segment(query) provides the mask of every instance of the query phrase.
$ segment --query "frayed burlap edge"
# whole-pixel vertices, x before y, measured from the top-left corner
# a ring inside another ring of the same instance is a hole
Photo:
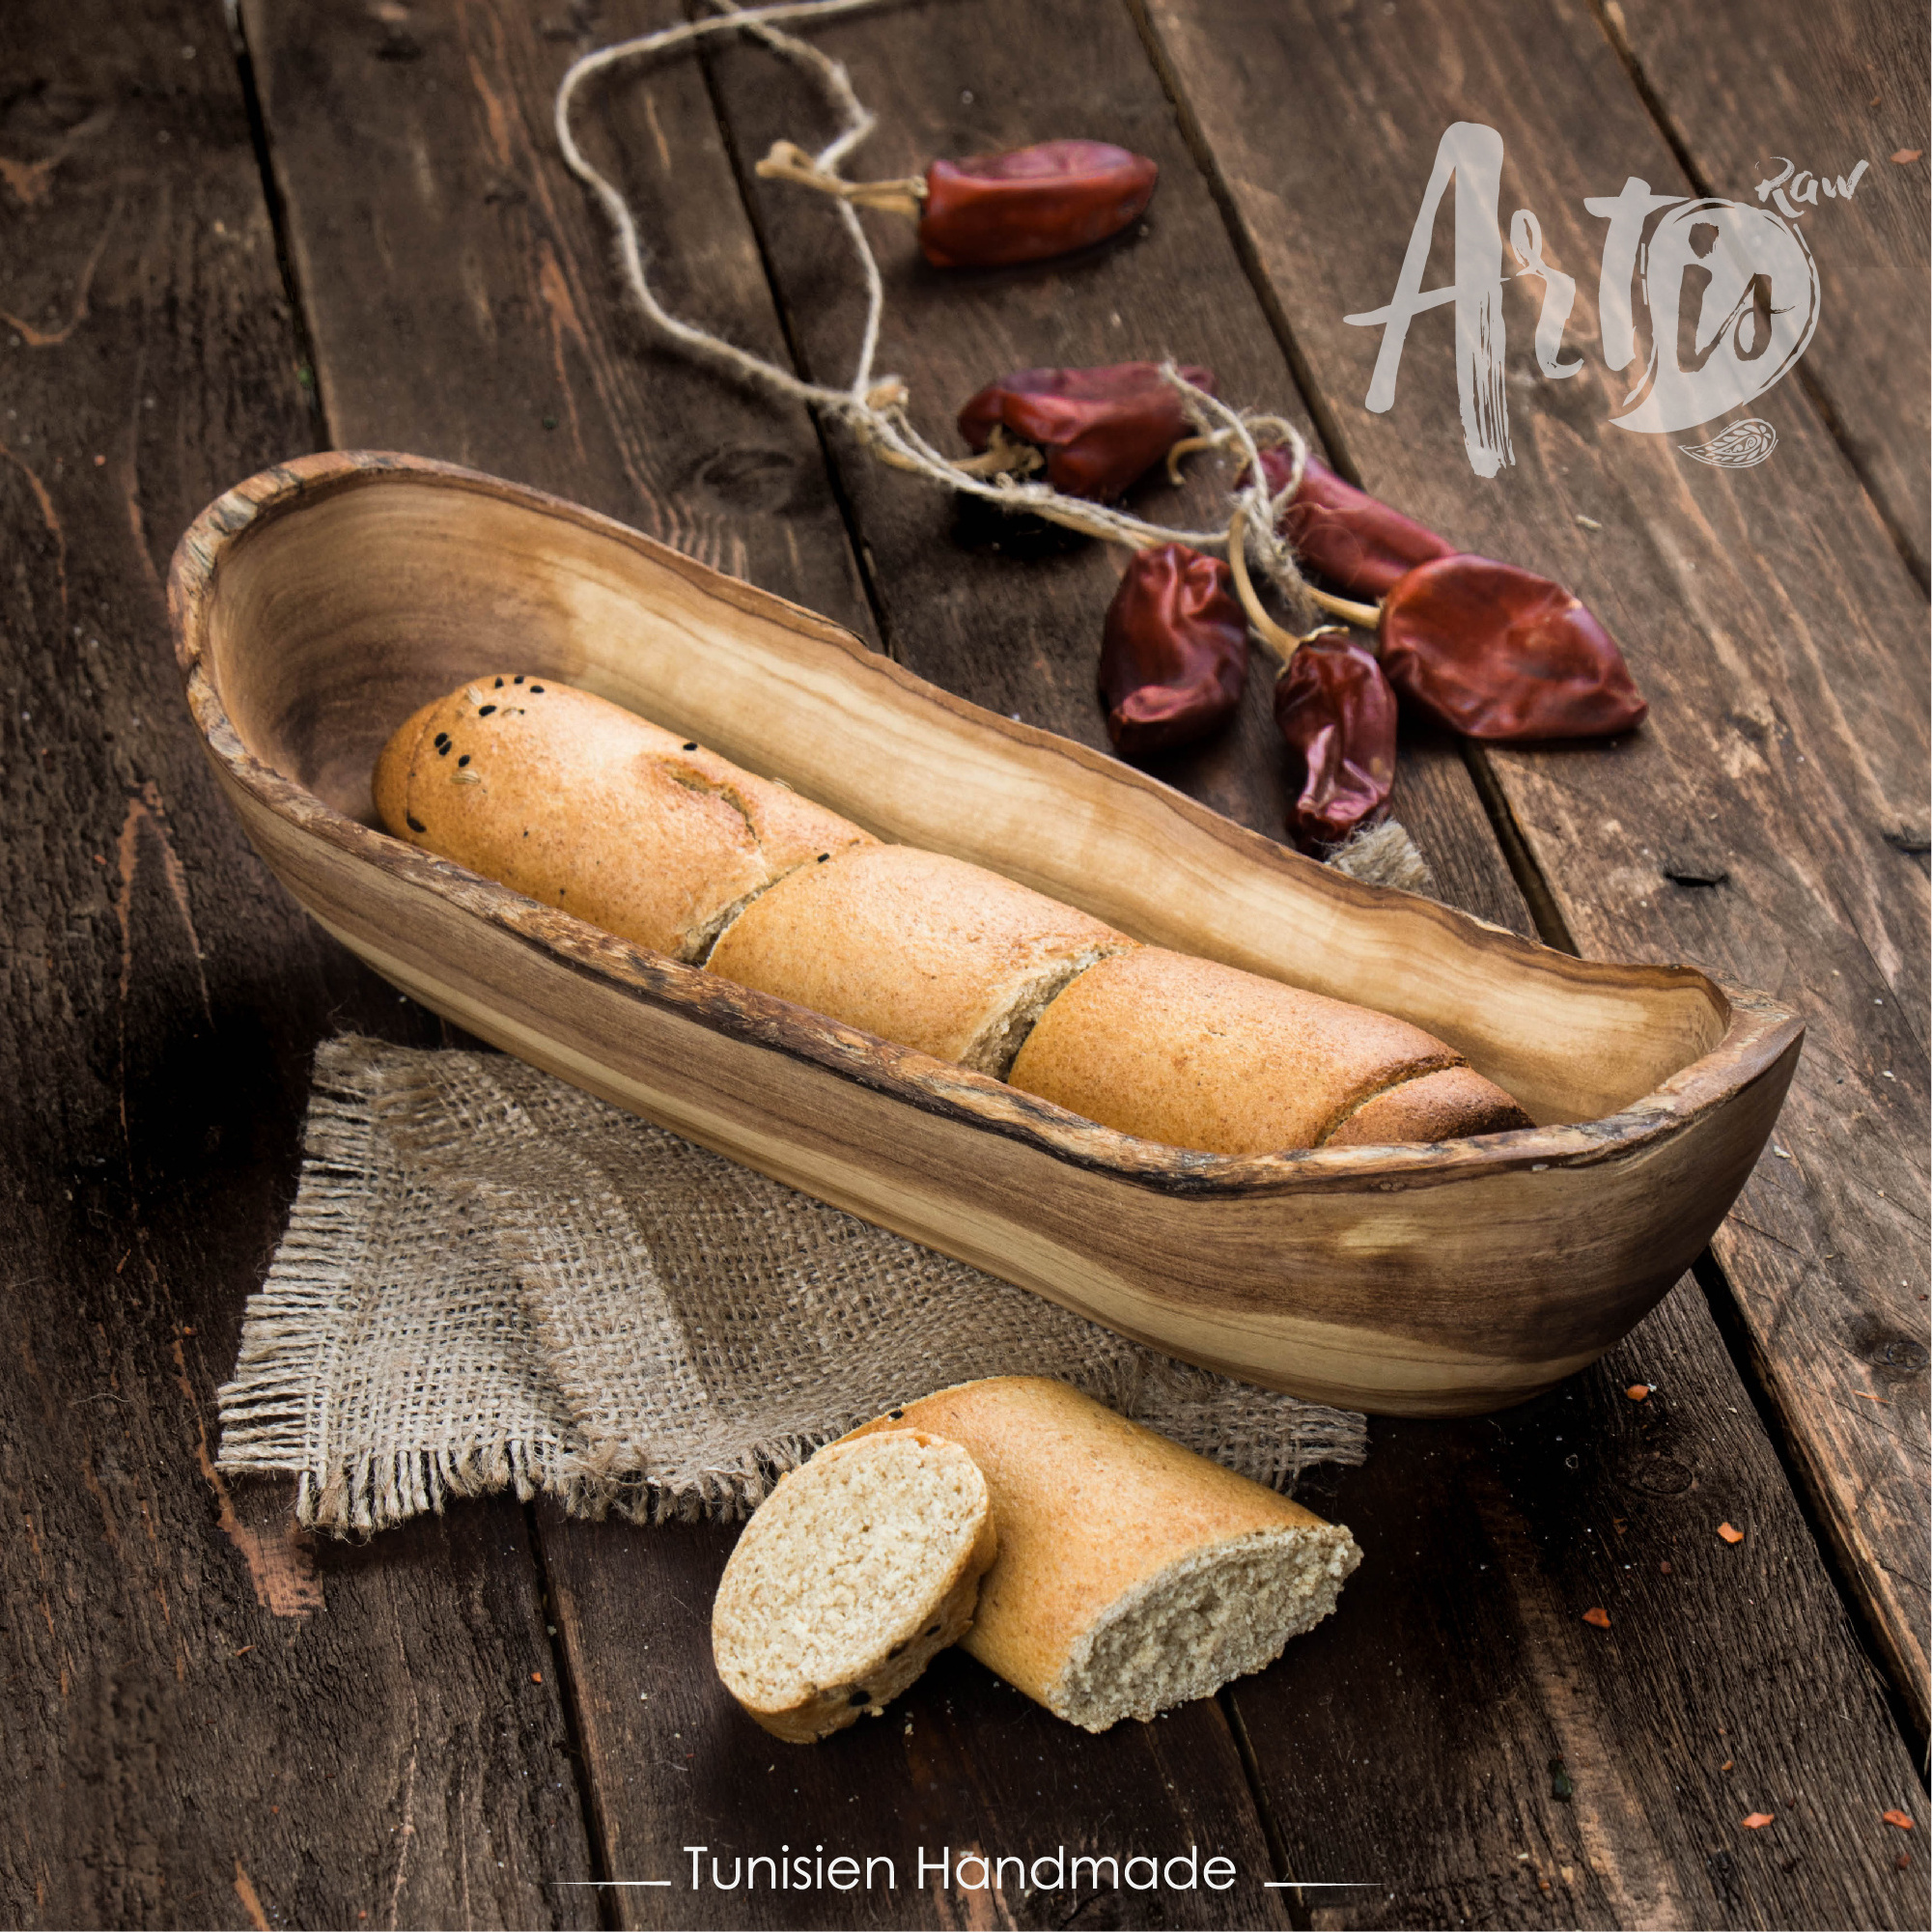
[[[300,1180],[288,1229],[261,1290],[249,1300],[235,1378],[219,1391],[223,1472],[295,1475],[297,1520],[322,1532],[362,1537],[460,1498],[511,1490],[522,1500],[548,1494],[572,1516],[599,1519],[611,1514],[641,1524],[742,1517],[823,1444],[879,1413],[874,1405],[828,1411],[815,1428],[756,1433],[716,1463],[668,1481],[632,1440],[584,1441],[553,1378],[543,1377],[538,1425],[498,1439],[483,1429],[434,1445],[328,1454],[329,1406],[343,1381],[355,1298],[370,1294],[367,1274],[383,1225],[402,1212],[410,1184],[383,1118],[437,1064],[478,1058],[520,1078],[546,1078],[498,1056],[432,1055],[348,1035],[320,1048]],[[1143,1350],[1061,1374],[1095,1397],[1276,1488],[1288,1488],[1312,1462],[1358,1465],[1366,1455],[1366,1421],[1358,1414],[1291,1401]],[[1266,1403],[1279,1431],[1256,1431],[1255,1403]]]

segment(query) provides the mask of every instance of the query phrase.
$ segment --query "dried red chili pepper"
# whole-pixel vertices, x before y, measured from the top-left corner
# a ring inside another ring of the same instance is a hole
[[[986,450],[996,426],[1046,454],[1046,480],[1065,493],[1098,499],[1116,498],[1191,430],[1177,394],[1151,361],[1090,368],[1032,369],[1014,372],[979,391],[960,409],[959,431],[975,453]],[[1210,370],[1189,366],[1178,373],[1193,386],[1213,394],[1215,378]]]
[[[1248,654],[1246,622],[1233,595],[1227,564],[1176,542],[1135,552],[1106,612],[1098,681],[1111,742],[1123,756],[1135,757],[1190,743],[1224,723],[1237,708],[1245,683]]]
[[[1563,587],[1540,575],[1485,558],[1459,554],[1425,562],[1399,578],[1383,601],[1380,622],[1382,668],[1397,692],[1442,722],[1470,737],[1492,742],[1525,742],[1610,735],[1636,727],[1648,713],[1616,644],[1594,615]]]
[[[1287,829],[1300,849],[1313,854],[1339,844],[1382,816],[1387,805],[1396,765],[1397,699],[1374,656],[1340,631],[1319,632],[1300,644],[1277,680],[1273,697],[1275,721],[1287,744],[1301,756],[1303,777],[1300,795],[1289,810]]]
[[[1056,140],[999,154],[935,162],[929,167],[918,238],[927,261],[938,267],[984,267],[1045,259],[1097,243],[1120,232],[1142,214],[1153,195],[1159,170],[1154,160],[1110,144],[1086,140]]]
[[[1293,545],[1302,564],[1353,596],[1373,600],[1383,597],[1401,576],[1419,563],[1452,554],[1452,546],[1434,533],[1337,476],[1315,459],[1308,458],[1301,484],[1277,525]],[[1292,474],[1292,459],[1285,449],[1262,450],[1261,464],[1270,491],[1278,494]]]

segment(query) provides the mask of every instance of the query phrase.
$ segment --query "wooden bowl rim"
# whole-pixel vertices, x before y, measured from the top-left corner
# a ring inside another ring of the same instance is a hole
[[[166,587],[171,630],[189,709],[213,757],[242,790],[291,826],[413,887],[434,893],[573,971],[615,983],[705,1027],[811,1062],[927,1111],[1025,1142],[1057,1160],[1182,1197],[1407,1190],[1519,1171],[1588,1167],[1625,1159],[1691,1129],[1700,1116],[1771,1075],[1805,1031],[1794,1011],[1766,994],[1722,984],[1694,966],[1582,961],[1445,906],[1356,882],[1235,824],[1156,778],[1059,736],[982,709],[915,675],[824,617],[723,574],[614,519],[548,492],[433,459],[393,452],[344,450],[298,457],[258,472],[212,500],[180,538]],[[482,493],[603,535],[723,601],[846,651],[857,666],[988,730],[1074,758],[1108,782],[1146,789],[1246,860],[1298,873],[1298,883],[1363,909],[1399,898],[1548,972],[1587,985],[1687,980],[1701,988],[1727,1023],[1721,1040],[1657,1088],[1608,1117],[1457,1140],[1386,1147],[1323,1148],[1237,1157],[1170,1147],[1103,1127],[993,1078],[896,1045],[642,948],[350,817],[248,752],[229,715],[204,652],[223,562],[255,530],[336,492],[390,480]]]

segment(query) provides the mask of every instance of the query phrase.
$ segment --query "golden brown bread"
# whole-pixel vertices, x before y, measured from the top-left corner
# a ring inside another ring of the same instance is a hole
[[[875,840],[858,827],[780,786],[762,780],[605,700],[546,679],[507,674],[481,677],[417,712],[389,741],[377,767],[374,796],[386,826],[400,836],[644,946],[683,960],[702,960],[718,929],[742,904],[797,866]]]
[[[790,1742],[812,1742],[880,1710],[917,1677],[935,1654],[958,1640],[972,1619],[979,1582],[998,1549],[987,1484],[967,1452],[955,1442],[916,1432],[897,1432],[830,1445],[783,1478],[757,1510],[732,1553],[714,1599],[712,1625],[714,1660],[727,1690],[766,1730]]]
[[[748,905],[724,931],[708,962],[712,970],[738,983],[780,995],[891,1041],[1000,1077],[1040,1010],[1091,961],[1134,943],[1101,921],[965,861],[905,846],[871,845],[799,870]]]
[[[1207,961],[1151,946],[1104,960],[1078,977],[1042,1015],[1006,1075],[1013,1085],[1128,1133],[1171,1145],[1239,1155],[1366,1140],[1404,1141],[1530,1125],[1509,1095],[1465,1066],[1454,1050],[1407,1022]],[[1457,1118],[1481,1119],[1483,1126],[1456,1126]]]
[[[1288,1638],[1327,1615],[1361,1554],[1346,1529],[1105,1408],[1065,1384],[1045,1378],[1004,1376],[947,1388],[869,1422],[847,1442],[903,1429],[950,1440],[969,1452],[989,1486],[999,1553],[984,1579],[965,1648],[1010,1683],[1068,1721],[1097,1731],[1129,1715],[1144,1719],[1273,1661]]]
[[[1338,1146],[1422,1143],[1526,1128],[1533,1123],[1508,1093],[1464,1064],[1413,1078],[1371,1096],[1345,1116],[1314,1145]]]
[[[539,677],[483,676],[414,714],[384,746],[374,781],[378,812],[394,833],[631,940],[897,1043],[994,1076],[1104,1125],[1170,1145],[1236,1155],[1311,1147],[1441,1139],[1530,1125],[1514,1101],[1440,1042],[1407,1022],[1228,967],[1138,943],[1101,921],[966,861],[877,840],[854,825],[604,700]]]

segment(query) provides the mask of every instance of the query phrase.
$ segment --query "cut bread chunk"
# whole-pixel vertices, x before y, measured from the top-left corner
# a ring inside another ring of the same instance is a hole
[[[761,779],[602,698],[538,677],[506,673],[482,677],[419,711],[388,742],[377,769],[375,791],[379,815],[393,833],[639,944],[681,960],[701,962],[723,925],[760,892],[799,865],[874,841],[860,828],[777,784]]]
[[[955,1442],[969,1452],[986,1478],[1000,1546],[963,1647],[1001,1676],[1066,1721],[1097,1732],[1129,1716],[1144,1720],[1271,1663],[1290,1639],[1330,1613],[1361,1554],[1348,1530],[1105,1408],[1064,1383],[1039,1378],[1004,1376],[942,1390],[864,1426],[848,1443],[909,1428]]]
[[[1208,961],[1147,945],[1102,961],[1074,980],[1039,1018],[1006,1076],[1012,1084],[1103,1124],[1169,1145],[1235,1156],[1311,1147],[1330,1142],[1429,1140],[1531,1125],[1511,1097],[1470,1068],[1453,1050],[1408,1022]]]
[[[1340,1586],[1360,1556],[1346,1529],[1326,1526],[1266,1528],[1175,1559],[1108,1606],[1074,1643],[1042,1701],[1072,1723],[1098,1732],[1127,1717],[1146,1721],[1176,1704],[1205,1697],[1235,1677],[1260,1670],[1277,1659],[1288,1641],[1334,1610]]]
[[[714,1664],[728,1692],[765,1729],[787,1741],[812,1742],[879,1710],[918,1677],[936,1652],[958,1640],[972,1621],[979,1582],[997,1551],[987,1485],[965,1448],[915,1430],[898,1428],[829,1446],[781,1480],[751,1519],[727,1563],[713,1609]]]
[[[895,1042],[1002,1078],[1027,1032],[1063,988],[1096,961],[1134,943],[1099,920],[967,862],[906,846],[870,845],[798,871],[758,898],[725,930],[708,961],[711,969],[741,984],[782,997]]]

